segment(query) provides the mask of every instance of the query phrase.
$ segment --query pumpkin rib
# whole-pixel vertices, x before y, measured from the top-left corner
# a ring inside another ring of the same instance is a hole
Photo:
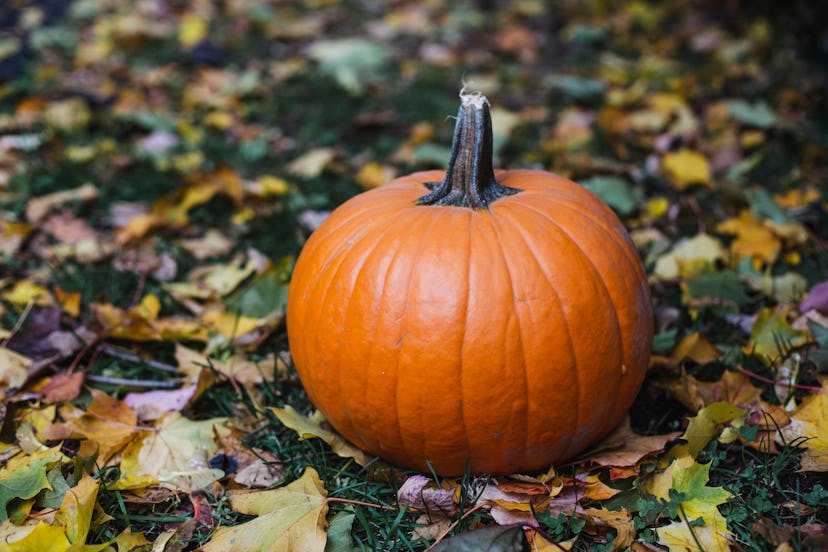
[[[418,214],[414,211],[405,209],[388,225],[385,232],[378,234],[377,239],[369,249],[367,245],[362,246],[367,249],[363,251],[364,258],[362,263],[357,270],[357,273],[353,280],[354,284],[351,288],[342,292],[350,298],[353,298],[354,291],[359,284],[359,276],[366,267],[381,244],[386,237],[397,237],[399,233],[392,231],[398,226],[407,227],[415,223]],[[353,377],[354,375],[344,370],[340,369],[338,375],[341,383],[345,377]],[[397,401],[395,395],[394,400],[395,419],[399,422],[399,414],[397,408]],[[368,378],[363,378],[366,382],[365,392],[362,394],[363,402],[358,404],[366,405],[365,399],[367,394],[367,384]],[[350,301],[346,308],[343,323],[347,323],[349,310],[351,305]],[[379,312],[381,312],[384,299],[381,299],[378,308],[376,320],[380,321]],[[341,397],[340,400],[349,405],[355,404],[350,398]],[[384,282],[387,281],[387,277],[390,272],[390,264],[389,268],[386,272]],[[363,430],[360,427],[356,428],[358,434],[362,434]],[[348,423],[353,427],[353,420],[349,416]],[[377,442],[377,448],[383,448],[383,443]],[[339,351],[346,342],[344,339],[340,344]],[[322,305],[326,304],[326,296],[321,303]],[[370,366],[370,356],[369,354],[368,364],[363,366]],[[402,434],[398,442],[403,443]],[[395,383],[397,378],[397,372],[395,369]],[[395,423],[394,426],[399,428],[399,423]],[[340,382],[340,390],[344,387]],[[324,312],[324,309],[319,308],[320,312]],[[337,358],[341,358],[341,355],[336,354]],[[371,419],[370,415],[364,417]],[[371,343],[373,348],[374,339]],[[380,325],[378,321],[377,326]]]
[[[573,338],[563,300],[548,271],[537,252],[532,241],[527,238],[522,226],[511,219],[513,212],[504,210],[502,214],[502,220],[510,222],[525,245],[533,261],[537,265],[548,284],[550,290],[555,294],[557,306],[560,312],[560,319],[566,335],[566,340],[572,361],[572,365],[574,376],[575,392],[574,396],[578,397],[575,410],[575,419],[572,425],[578,428],[578,422],[581,418],[580,413],[581,404],[580,395],[581,386],[577,355],[573,343]],[[575,436],[573,431],[569,433],[564,450],[568,450]],[[544,215],[543,220],[549,220]],[[559,457],[565,456],[559,453]],[[530,402],[527,401],[527,408]]]
[[[528,443],[530,412],[530,390],[528,382],[528,376],[526,368],[527,362],[523,328],[521,327],[520,316],[515,309],[514,314],[516,321],[518,337],[522,359],[522,364],[524,369],[520,371],[523,375],[524,388],[525,392],[523,424],[522,425],[523,429],[521,442]],[[492,242],[496,243],[501,254],[511,290],[512,300],[512,305],[517,305],[517,299],[515,291],[514,280],[508,257],[504,249],[499,228],[499,220],[497,216],[490,216],[491,225],[495,238]],[[504,331],[504,338],[508,339],[509,335],[508,331]],[[522,457],[525,461],[525,450]],[[504,343],[505,349],[509,343]]]
[[[410,306],[412,284],[417,274],[420,257],[417,256],[415,261],[410,263],[408,283],[405,288],[406,297],[404,302],[405,306],[403,310],[404,314],[402,321],[400,336],[398,338],[400,341],[408,332],[406,329]],[[402,419],[399,414],[400,378],[399,379],[401,353],[403,345],[401,343],[398,354],[395,356],[396,362],[394,373],[397,375],[394,399],[394,403],[397,410],[397,420]],[[429,458],[426,454],[424,441],[420,443],[420,447],[416,446],[410,447],[406,441],[406,437],[402,431],[401,423],[400,428],[401,440],[405,454],[402,456],[407,456],[411,455],[413,450],[418,450],[419,458]],[[418,251],[422,250],[422,244],[430,235],[430,231],[420,231],[417,247],[411,250]],[[428,216],[423,216],[424,222],[431,222],[427,226],[429,230],[440,221],[440,217]],[[421,412],[420,415],[420,433],[422,433],[423,422]],[[420,210],[424,213],[431,215],[427,210]],[[411,235],[417,235],[412,230]],[[412,229],[417,227],[411,225]]]
[[[571,199],[564,201],[556,200],[550,197],[539,198],[539,199],[567,209],[575,214],[586,218],[592,223],[603,230],[624,253],[625,257],[639,278],[646,280],[646,274],[640,261],[640,259],[630,253],[637,253],[635,246],[631,241],[619,240],[619,233],[613,228],[605,224],[605,221],[601,218],[601,214],[595,211],[589,205],[589,213],[596,215],[595,217],[590,216],[582,209],[583,205]]]
[[[363,236],[376,225],[391,217],[396,213],[387,213],[383,216],[372,219],[372,223],[367,224],[360,228],[355,236],[336,250],[335,256],[327,258],[324,265],[315,272],[313,281],[309,282],[306,288],[307,297],[315,297],[321,292],[322,298],[318,305],[327,305],[327,298],[335,281],[339,278],[339,273],[346,264],[347,259],[354,251],[354,244],[357,243],[357,239]],[[306,310],[303,327],[306,331],[304,333],[305,351],[316,351],[319,345],[314,340],[315,332],[308,329],[320,327],[319,320],[325,313],[323,308],[311,308]],[[319,236],[318,241],[323,243],[328,239],[333,239],[335,234],[328,233]],[[324,289],[319,289],[320,285],[324,283],[323,275],[330,274]],[[313,383],[309,381],[308,391],[309,395],[314,394]],[[335,370],[340,371],[338,363]],[[310,259],[312,265],[315,258]]]
[[[466,330],[460,344],[459,361],[459,386],[458,384],[461,422],[465,439],[465,444],[466,454],[469,459],[472,455],[472,445],[468,429],[465,408],[466,401],[464,401],[464,363],[463,361],[466,341],[465,336]],[[473,243],[475,232],[473,231],[475,218],[473,212],[468,215],[469,225],[469,233],[467,241],[466,286],[466,294],[464,318],[464,328],[469,328],[469,315],[472,297],[470,281],[472,265],[472,255],[474,250]]]
[[[519,204],[515,206],[534,212],[538,215],[547,217],[550,223],[557,228],[563,237],[572,243],[576,250],[581,252],[583,258],[589,266],[591,266],[594,274],[594,278],[598,281],[603,289],[606,296],[612,306],[612,317],[615,323],[616,337],[622,348],[621,353],[621,359],[622,365],[628,356],[625,350],[627,347],[624,337],[624,332],[618,314],[618,306],[617,299],[611,292],[602,272],[596,265],[590,256],[586,254],[576,238],[575,239],[571,233],[566,227],[558,223],[554,218],[530,205]],[[607,412],[613,412],[615,408],[615,403],[618,398],[618,393],[613,393],[613,403]]]
[[[382,287],[376,292],[381,294],[377,309],[377,320],[369,347],[367,363],[368,368],[373,367],[374,363],[373,359],[375,351],[375,345],[379,341],[378,335],[382,326],[382,314],[387,297],[388,281],[394,266],[399,257],[401,248],[395,247],[391,258],[383,276]],[[407,210],[405,214],[411,213],[411,216],[400,216],[391,226],[377,245],[377,250],[385,238],[392,239],[398,238],[399,234],[395,231],[397,226],[406,226],[415,224],[415,217],[418,213]],[[396,397],[393,398],[394,408],[388,410],[393,410],[395,419],[392,425],[397,431],[397,443],[402,444],[403,440],[399,427],[399,414],[397,406]],[[370,391],[369,378],[365,377],[364,382],[363,404],[369,404],[368,396]],[[389,443],[377,443],[378,448],[387,449]],[[397,379],[396,370],[394,373],[395,387]],[[369,428],[373,432],[373,425]]]
[[[349,298],[345,311],[344,327],[348,326],[349,315],[354,304],[355,289],[361,287],[360,280],[367,267],[371,265],[371,261],[376,253],[387,238],[392,239],[398,235],[393,231],[395,226],[410,222],[411,216],[404,216],[411,211],[406,211],[389,224],[387,231],[379,235],[377,240],[371,246],[365,245],[362,253],[364,258],[353,279],[353,286],[345,293]],[[377,316],[372,317],[374,321],[373,334],[375,338],[381,324],[381,315],[384,298],[384,290],[393,260],[392,258],[383,278],[383,288],[374,291],[382,294],[374,312]],[[366,376],[371,367],[371,357],[376,339],[372,339],[368,348],[365,361],[360,364],[363,375]],[[364,408],[368,408],[368,385],[369,377],[361,377],[364,383],[361,402],[359,404]],[[340,390],[344,387],[341,383],[345,377],[353,378],[353,374],[348,373],[344,370],[339,370]],[[355,417],[362,419],[372,420],[371,416],[360,415]],[[399,248],[395,248],[395,259]],[[369,425],[369,433],[374,433],[371,428]],[[357,429],[361,432],[365,432],[361,427]],[[363,328],[367,334],[369,328]],[[354,402],[348,399],[349,404]],[[364,423],[361,419],[359,423]]]

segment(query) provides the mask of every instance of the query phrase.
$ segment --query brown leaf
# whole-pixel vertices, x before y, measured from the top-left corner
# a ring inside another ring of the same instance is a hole
[[[51,403],[71,401],[79,396],[84,379],[84,372],[76,371],[78,372],[60,372],[51,377],[45,385],[39,390],[43,395],[46,402]]]
[[[85,184],[81,186],[73,189],[63,190],[46,195],[37,197],[30,200],[26,207],[26,214],[27,220],[31,223],[39,223],[52,211],[70,202],[75,201],[89,202],[95,200],[99,197],[99,192],[96,187],[91,184]]]

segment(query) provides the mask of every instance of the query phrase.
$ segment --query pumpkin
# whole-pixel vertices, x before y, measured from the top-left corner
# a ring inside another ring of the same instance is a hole
[[[448,170],[417,172],[358,195],[338,207],[308,239],[295,265],[288,296],[287,331],[294,364],[309,397],[338,432],[360,448],[399,466],[451,476],[467,472],[505,474],[543,469],[573,457],[614,429],[624,418],[643,382],[652,344],[653,320],[648,284],[637,251],[615,213],[587,189],[553,173],[534,170],[494,170],[492,164],[492,130],[488,101],[482,95],[462,95]]]

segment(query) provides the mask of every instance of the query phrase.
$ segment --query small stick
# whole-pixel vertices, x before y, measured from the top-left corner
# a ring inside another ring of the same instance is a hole
[[[29,315],[34,305],[34,300],[29,300],[26,306],[7,337],[0,343],[0,347],[6,347],[9,342],[14,336],[18,332],[19,332]]]
[[[85,377],[89,381],[106,384],[149,389],[172,389],[180,387],[182,381],[170,381],[140,380],[90,374]]]
[[[101,352],[109,356],[137,363],[142,363],[150,367],[161,371],[173,373],[178,373],[179,371],[177,367],[172,365],[149,359],[145,359],[136,354],[130,352],[119,347],[107,344],[105,344],[100,347]]]

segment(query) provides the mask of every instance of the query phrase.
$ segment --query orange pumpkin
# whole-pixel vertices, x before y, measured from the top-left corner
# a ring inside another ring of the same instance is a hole
[[[295,365],[309,397],[336,429],[353,444],[400,466],[425,471],[429,464],[441,475],[472,473],[512,473],[543,469],[572,457],[610,432],[624,417],[639,390],[647,368],[653,333],[651,297],[638,254],[618,217],[592,193],[565,178],[538,170],[492,170],[492,133],[488,102],[481,95],[464,95],[458,117],[448,170],[414,173],[357,196],[340,206],[309,238],[297,262],[290,287],[287,316],[289,342]]]

